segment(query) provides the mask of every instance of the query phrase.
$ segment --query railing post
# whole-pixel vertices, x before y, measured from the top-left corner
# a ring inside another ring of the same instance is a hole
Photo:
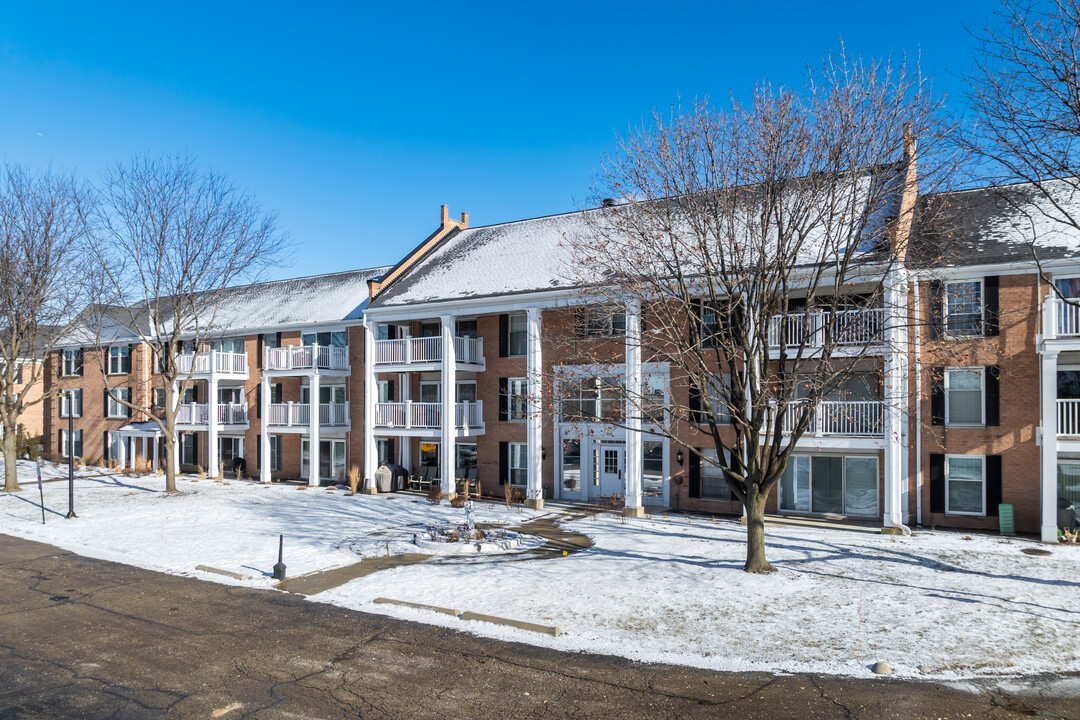
[[[404,403],[405,419],[405,429],[412,429],[412,400],[408,400]]]

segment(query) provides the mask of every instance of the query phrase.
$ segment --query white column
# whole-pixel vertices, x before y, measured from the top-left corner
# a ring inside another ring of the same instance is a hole
[[[1047,352],[1042,355],[1040,388],[1041,394],[1041,444],[1040,501],[1041,509],[1040,538],[1042,542],[1058,543],[1057,504],[1057,376],[1058,352]]]
[[[260,445],[259,452],[260,461],[259,465],[260,481],[264,483],[270,483],[272,479],[271,462],[270,415],[270,385],[269,378],[264,374],[260,380],[260,432],[259,441]]]
[[[157,474],[158,470],[159,444],[159,439],[157,435],[155,435],[152,444],[153,448],[152,465],[152,473]]]
[[[216,373],[213,369],[213,353],[210,353],[211,371],[208,383],[208,396],[207,400],[208,412],[208,472],[209,477],[214,478],[218,476],[219,459],[218,435],[219,433],[217,409],[218,405],[218,381]]]
[[[907,387],[907,329],[906,274],[901,267],[890,271],[885,281],[885,296],[884,301],[886,354],[884,364],[884,482],[883,527],[906,530],[902,513],[902,496],[907,484],[903,460],[906,450],[903,426],[906,417]]]
[[[411,442],[411,438],[402,435],[398,440],[398,448],[399,464],[405,468],[409,468],[411,464],[410,460]],[[411,375],[407,373],[402,373],[398,375],[398,398],[400,402],[405,403],[411,400]]]
[[[527,312],[527,373],[528,395],[527,428],[527,469],[526,506],[538,509],[544,507],[542,482],[543,456],[542,413],[543,399],[542,356],[541,345],[542,317],[540,308],[529,308]]]
[[[374,430],[375,424],[375,409],[378,396],[378,389],[374,369],[376,325],[365,323],[364,332],[364,382],[363,445],[364,457],[363,462],[364,482],[363,493],[368,494],[373,494],[377,492],[374,475],[377,469],[378,455]]]
[[[640,301],[634,300],[626,307],[625,330],[625,377],[627,397],[626,408],[625,475],[625,492],[624,515],[632,517],[644,516],[642,502],[643,470],[643,441],[641,433],[642,417],[640,405],[642,378],[640,320]]]
[[[441,318],[441,341],[442,345],[441,378],[441,424],[440,471],[443,491],[449,499],[456,496],[456,361],[454,344],[455,322],[454,316],[444,314]]]
[[[309,388],[309,486],[318,486],[320,479],[320,431],[319,416],[320,376],[317,368],[313,368]],[[318,346],[316,344],[313,351],[317,353]]]

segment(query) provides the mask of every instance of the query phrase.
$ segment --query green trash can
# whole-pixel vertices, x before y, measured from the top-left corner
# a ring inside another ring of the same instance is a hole
[[[1014,507],[1012,504],[998,504],[999,528],[1000,535],[1015,536]]]

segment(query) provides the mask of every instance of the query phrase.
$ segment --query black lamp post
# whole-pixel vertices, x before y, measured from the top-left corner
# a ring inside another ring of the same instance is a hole
[[[73,467],[74,463],[74,429],[73,425],[74,411],[74,391],[69,389],[68,394],[69,409],[68,407],[68,428],[69,432],[68,437],[68,452],[69,488],[69,508],[66,518],[71,519],[77,517],[73,507],[74,491],[73,492],[74,471]]]

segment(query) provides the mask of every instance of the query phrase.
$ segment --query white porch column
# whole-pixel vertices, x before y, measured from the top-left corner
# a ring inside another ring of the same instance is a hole
[[[542,318],[540,308],[528,308],[527,313],[527,373],[528,397],[527,420],[527,482],[525,506],[538,509],[544,507],[542,475],[543,466],[542,435],[543,380],[542,373],[542,352],[541,348]]]
[[[884,482],[883,527],[906,530],[902,513],[902,496],[907,486],[903,460],[906,450],[903,426],[906,418],[907,388],[907,329],[906,274],[902,267],[891,270],[885,282],[885,296],[884,301],[885,317],[884,338],[887,353],[884,362]]]
[[[626,307],[625,330],[625,378],[627,395],[626,412],[625,471],[625,492],[624,515],[630,517],[639,517],[645,515],[642,503],[643,469],[643,441],[641,433],[642,417],[641,406],[642,367],[640,325],[640,301],[635,299]]]
[[[410,456],[411,448],[411,439],[407,436],[402,436],[398,438],[398,464],[407,469],[411,466]],[[398,400],[403,403],[408,403],[411,399],[411,375],[407,373],[402,373],[398,375]]]
[[[272,479],[271,462],[270,415],[270,385],[269,378],[264,374],[260,380],[260,418],[259,453],[260,461],[259,465],[260,481],[264,483],[270,483]]]
[[[320,419],[319,415],[320,405],[320,376],[317,368],[313,368],[309,386],[309,486],[318,486],[320,482]],[[318,345],[314,345],[313,357],[317,357]]]
[[[364,480],[363,493],[368,494],[375,494],[377,490],[374,476],[378,466],[378,455],[374,429],[375,425],[376,405],[378,390],[374,369],[376,327],[374,323],[368,324],[365,320],[364,335],[364,380],[363,447],[364,453],[363,466]]]
[[[218,420],[218,381],[216,373],[213,369],[213,354],[211,351],[211,371],[208,383],[208,396],[207,400],[208,412],[208,476],[215,479],[218,474],[220,461],[218,437],[219,433]]]
[[[1040,538],[1042,542],[1057,543],[1057,497],[1057,378],[1058,352],[1047,352],[1042,355],[1040,388],[1041,392],[1041,428],[1040,517]]]
[[[159,439],[156,434],[153,438],[152,474],[157,474],[158,470],[158,461],[160,449],[159,448]]]
[[[441,433],[440,456],[440,473],[443,491],[449,499],[456,496],[456,362],[454,342],[455,318],[451,315],[444,315],[440,317],[441,325],[442,360],[441,365]]]

